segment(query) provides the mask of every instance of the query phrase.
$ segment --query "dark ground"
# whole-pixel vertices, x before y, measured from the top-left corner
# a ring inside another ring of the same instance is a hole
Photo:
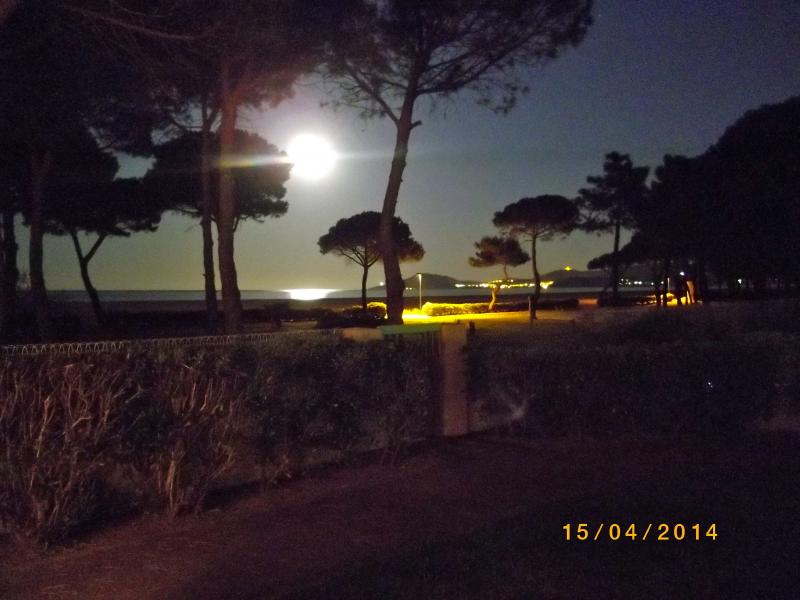
[[[286,485],[265,495],[243,496],[218,510],[173,521],[160,517],[145,517],[93,535],[74,547],[43,552],[0,541],[2,598],[173,599],[296,597],[300,598],[800,598],[800,516],[800,434],[771,432],[728,441],[671,440],[564,443],[507,443],[478,438],[434,444],[395,467],[374,465],[338,469]],[[567,522],[638,524],[640,539],[565,542],[562,527]],[[717,524],[717,541],[641,541],[642,528],[648,523]]]

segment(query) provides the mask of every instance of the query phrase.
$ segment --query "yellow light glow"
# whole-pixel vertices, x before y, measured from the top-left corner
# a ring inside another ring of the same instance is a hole
[[[404,311],[402,317],[404,321],[409,320],[426,320],[431,318],[430,316],[416,312]]]
[[[295,289],[281,290],[289,294],[290,299],[295,300],[304,300],[304,301],[321,299],[327,297],[331,292],[338,291],[334,289],[302,288],[301,288],[299,289]]]
[[[564,267],[564,270],[567,271],[571,271],[572,269],[572,267],[568,265]]]
[[[322,137],[312,134],[302,134],[293,138],[290,142],[287,150],[289,159],[293,166],[290,174],[303,179],[312,180],[320,179],[331,172],[336,161],[336,154],[329,142]]]

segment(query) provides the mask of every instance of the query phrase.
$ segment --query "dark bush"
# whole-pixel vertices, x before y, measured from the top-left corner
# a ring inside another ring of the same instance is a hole
[[[190,347],[166,350],[140,349],[74,357],[55,355],[0,357],[0,518],[12,531],[46,541],[63,538],[96,519],[113,485],[125,490],[149,490],[149,498],[166,507],[173,514],[200,509],[211,485],[233,463],[234,447],[245,439],[255,444],[262,463],[276,475],[293,473],[311,462],[335,460],[353,451],[384,447],[394,456],[407,442],[427,436],[435,370],[422,345],[408,341],[359,344],[332,336],[283,334],[258,344],[240,347]]]
[[[656,344],[683,341],[720,341],[735,337],[739,332],[735,322],[730,319],[721,318],[717,313],[703,310],[706,307],[696,307],[691,310],[665,310],[650,312],[631,322],[613,325],[601,333],[606,340],[615,343],[637,343]]]
[[[201,507],[211,483],[231,465],[237,412],[244,390],[242,374],[231,364],[231,348],[220,347],[181,349],[140,353],[131,357],[140,375],[137,381],[142,387],[141,393],[124,406],[124,421],[128,428],[127,434],[120,437],[119,463],[132,465],[173,515],[187,511],[197,512]]]
[[[270,341],[259,345],[240,349],[238,360],[247,365],[248,375],[246,398],[248,427],[260,458],[265,478],[289,474],[302,466],[309,451],[328,442],[329,425],[329,412],[339,410],[338,416],[343,419],[352,411],[334,401],[330,401],[335,384],[334,362],[340,341],[335,337],[294,338],[291,343]]]
[[[385,318],[372,312],[366,312],[360,311],[349,313],[338,313],[330,311],[320,316],[316,325],[316,329],[346,328],[349,327],[367,327],[374,328],[385,323]]]
[[[94,520],[111,478],[130,480],[133,473],[139,474],[130,489],[147,483],[172,513],[199,508],[211,482],[231,461],[229,441],[239,395],[237,374],[230,368],[223,349],[161,352],[134,351],[80,356],[48,355],[0,358],[0,518],[18,532],[45,541],[58,540]]]
[[[625,293],[621,294],[615,299],[610,295],[606,293],[601,293],[598,297],[597,305],[601,307],[625,307],[649,305],[656,303],[656,299],[655,294],[637,294]],[[671,300],[674,296],[670,293],[668,297]]]
[[[123,357],[98,355],[76,359],[62,356],[0,358],[0,519],[15,531],[43,541],[59,540],[87,524],[95,516],[104,492],[104,480],[109,471],[119,438],[126,434],[126,426],[121,422],[122,406],[141,393]]]
[[[240,350],[237,361],[248,370],[247,423],[262,463],[263,473],[266,479],[290,475],[322,452],[344,455],[353,450],[384,446],[395,452],[407,442],[428,434],[425,419],[429,413],[433,387],[433,369],[419,346],[408,341],[404,344],[387,342],[357,343],[333,337],[305,337],[286,342],[269,342]]]
[[[362,410],[362,427],[369,435],[366,443],[370,446],[384,448],[386,455],[394,460],[408,442],[425,437],[431,433],[438,365],[428,354],[424,342],[400,338],[396,340],[349,345],[349,350],[341,354],[338,366],[340,377],[340,388],[347,391],[346,396],[354,397]]]
[[[795,346],[784,338],[756,336],[741,341],[713,342],[683,342],[653,345],[637,344],[558,349],[509,344],[496,339],[474,341],[469,348],[471,386],[474,397],[483,399],[492,412],[526,409],[525,425],[531,432],[549,436],[617,435],[622,434],[731,434],[751,425],[759,418],[769,416],[772,403],[793,375],[787,375],[783,358],[791,355]]]
[[[385,319],[387,314],[387,308],[385,303],[372,301],[374,302],[368,302],[366,311],[359,305],[346,308],[341,311],[341,314],[345,316],[357,316],[370,315],[380,320]]]

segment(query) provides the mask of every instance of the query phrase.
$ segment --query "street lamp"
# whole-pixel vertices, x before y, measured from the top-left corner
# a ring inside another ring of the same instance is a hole
[[[418,279],[419,297],[419,308],[421,312],[422,306],[422,275],[423,274],[419,273],[417,275]]]

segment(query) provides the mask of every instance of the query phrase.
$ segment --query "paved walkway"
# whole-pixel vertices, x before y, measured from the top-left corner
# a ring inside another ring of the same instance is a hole
[[[573,520],[650,518],[721,519],[725,537],[734,535],[726,515],[739,513],[723,506],[736,496],[720,491],[720,480],[741,493],[745,507],[764,489],[764,481],[751,481],[753,473],[779,473],[767,464],[777,456],[798,456],[798,437],[760,442],[736,455],[723,448],[687,448],[675,454],[672,443],[627,445],[606,442],[603,446],[500,444],[474,438],[434,445],[393,468],[377,465],[338,469],[287,485],[263,495],[245,497],[201,515],[170,521],[161,517],[146,517],[97,534],[73,548],[24,553],[0,542],[0,584],[6,587],[2,598],[160,599],[261,598],[287,594],[327,596],[326,582],[336,581],[331,596],[354,595],[351,579],[366,568],[375,580],[374,564],[389,564],[399,556],[417,556],[440,543],[468,547],[486,531],[517,524],[524,538],[538,549],[535,570],[526,554],[505,578],[531,572],[545,578],[523,584],[551,590],[543,597],[575,597],[587,589],[595,589],[600,597],[614,597],[605,571],[577,576],[573,562],[579,559],[560,537],[562,524]],[[409,597],[454,597],[454,574],[436,567]],[[770,536],[772,519],[781,522],[784,508],[780,498],[770,514],[738,531]],[[702,559],[675,558],[688,561],[686,568],[710,568]],[[790,469],[780,471],[781,485],[794,485]],[[721,566],[718,577],[728,580],[734,561]],[[486,569],[484,584],[494,586],[495,572]],[[768,564],[779,569],[782,558],[772,555]],[[612,567],[629,569],[627,558]],[[440,576],[443,580],[429,589],[427,585]],[[486,593],[476,588],[476,599]]]

